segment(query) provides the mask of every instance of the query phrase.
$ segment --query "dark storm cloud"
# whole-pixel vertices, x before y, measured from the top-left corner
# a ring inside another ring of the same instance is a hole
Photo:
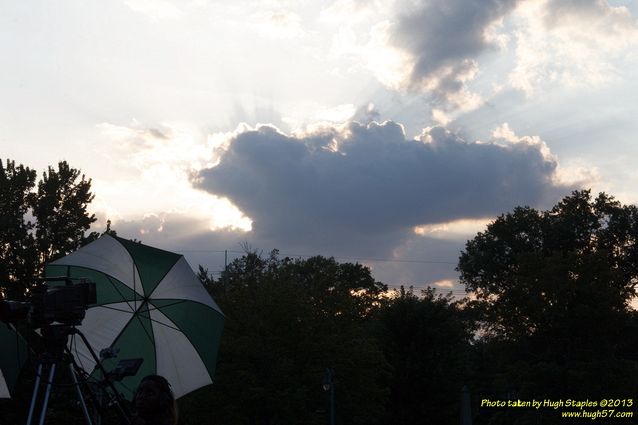
[[[510,12],[520,0],[437,0],[427,1],[421,0],[401,14],[394,28],[391,40],[393,45],[407,52],[413,58],[414,66],[411,73],[411,86],[418,88],[428,87],[439,100],[448,101],[462,90],[464,82],[468,80],[468,70],[476,67],[475,59],[484,51],[494,45],[485,34],[489,27]]]
[[[253,220],[253,237],[271,246],[293,249],[313,248],[314,252],[356,249],[366,255],[384,255],[412,236],[412,228],[419,224],[445,222],[461,218],[492,216],[522,204],[548,205],[569,191],[568,187],[555,183],[557,161],[543,153],[541,143],[469,143],[442,128],[429,129],[417,140],[406,139],[402,127],[394,122],[372,123],[366,126],[352,122],[343,127],[329,127],[298,137],[288,136],[267,125],[236,135],[218,165],[200,172],[196,180],[199,188],[228,198]]]

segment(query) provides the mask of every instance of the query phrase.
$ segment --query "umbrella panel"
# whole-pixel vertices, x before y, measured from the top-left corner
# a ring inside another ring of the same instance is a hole
[[[28,357],[28,348],[25,340],[13,329],[3,323],[0,323],[0,344],[2,348],[0,351],[0,370],[3,376],[3,397],[8,397],[10,391],[12,391],[17,381],[18,376]]]
[[[210,376],[213,378],[217,359],[217,343],[221,338],[223,323],[223,316],[218,312],[205,305],[193,301],[179,300],[151,300],[152,306],[158,309],[179,328],[189,340],[193,346],[198,348],[198,353],[203,360]],[[207,327],[208,333],[197,332],[196,329],[203,327]],[[203,353],[215,353],[215,355],[204,356]],[[184,363],[189,359],[183,359]]]
[[[147,305],[143,305],[139,310],[138,314],[134,315],[111,346],[119,351],[117,358],[107,359],[102,363],[106,371],[112,370],[120,359],[124,359],[143,358],[144,360],[138,372],[135,376],[125,378],[120,382],[115,385],[127,398],[132,399],[132,397],[141,377],[156,373],[156,363],[155,340]],[[96,370],[93,374],[94,378],[102,375]]]
[[[151,294],[167,273],[181,257],[181,255],[148,246],[121,238],[117,238],[117,241],[122,244],[131,256],[138,271],[145,294]]]

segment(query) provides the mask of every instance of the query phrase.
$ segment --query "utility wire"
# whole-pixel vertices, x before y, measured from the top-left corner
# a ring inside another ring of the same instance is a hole
[[[326,258],[333,258],[337,260],[344,260],[368,262],[402,263],[405,264],[443,264],[456,265],[458,262],[428,260],[406,259],[378,258],[371,258],[352,256],[329,256]],[[385,284],[391,289],[399,289],[402,285],[405,289],[411,287],[417,290],[424,290],[428,288],[434,288],[441,292],[450,293],[456,296],[468,295],[466,291],[461,289],[456,289],[450,288],[446,291],[447,288],[438,287],[432,284],[428,284],[416,285],[408,283],[401,283],[397,284]],[[228,250],[200,249],[202,250],[182,250],[181,253],[213,253],[224,254],[231,253],[245,255],[246,251]],[[322,255],[318,254],[311,255],[305,254],[295,254],[279,252],[280,257],[297,258],[310,258]],[[224,270],[207,271],[210,275],[221,276]]]
[[[379,258],[371,258],[352,256],[326,256],[327,258],[331,258],[345,260],[365,261],[372,262],[410,263],[427,264],[449,264],[454,265],[458,262],[429,260],[405,259]],[[221,250],[204,249],[200,250],[181,250],[180,253],[223,253],[225,252],[237,254],[245,254],[245,251],[227,250]],[[299,258],[309,258],[321,255],[322,254],[316,254],[312,255],[306,254],[296,254],[281,252],[279,252],[279,255],[284,257]]]

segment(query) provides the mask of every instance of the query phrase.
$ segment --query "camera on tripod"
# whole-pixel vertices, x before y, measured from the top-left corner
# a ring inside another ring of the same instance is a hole
[[[57,366],[65,366],[68,370],[87,424],[92,425],[94,416],[100,418],[107,412],[104,410],[114,406],[122,424],[130,424],[130,413],[123,398],[112,383],[128,376],[134,376],[138,371],[144,359],[121,359],[112,371],[106,371],[84,335],[77,327],[81,325],[90,306],[97,304],[96,283],[85,278],[75,279],[68,277],[51,277],[38,279],[35,286],[31,288],[26,301],[0,300],[0,321],[5,322],[18,331],[24,331],[32,337],[27,342],[37,356],[37,367],[31,403],[27,420],[28,425],[34,423],[39,410],[39,423],[44,424],[50,395],[53,387]],[[78,335],[95,362],[96,370],[100,372],[94,376],[79,366],[74,359],[70,347],[69,338]],[[85,402],[83,392],[87,392],[92,403],[89,407]],[[118,353],[113,349],[110,357],[114,357]]]
[[[71,277],[53,277],[40,279],[37,285],[31,290],[28,300],[24,302],[7,300],[0,301],[0,321],[15,323],[26,322],[28,326],[35,329],[50,325],[56,322],[63,325],[74,326],[80,325],[85,316],[88,306],[97,302],[96,293],[96,283],[81,278],[77,283]]]

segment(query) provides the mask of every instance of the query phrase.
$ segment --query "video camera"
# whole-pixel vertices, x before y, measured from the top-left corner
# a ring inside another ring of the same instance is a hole
[[[96,303],[96,284],[86,279],[74,279],[66,277],[41,278],[35,288],[31,290],[28,300],[24,302],[5,300],[0,300],[0,321],[16,324],[25,320],[30,327],[35,329],[50,325],[55,322],[65,325],[74,326],[79,326],[84,318],[89,305]]]
[[[38,359],[36,375],[27,422],[28,425],[35,423],[37,412],[40,424],[45,422],[49,398],[54,381],[57,366],[67,366],[81,407],[87,424],[94,424],[94,418],[108,418],[110,409],[117,415],[121,424],[131,425],[131,414],[123,397],[113,383],[137,374],[143,359],[121,359],[113,370],[107,371],[100,360],[117,356],[117,350],[112,348],[105,349],[102,359],[98,358],[86,337],[79,328],[86,315],[87,309],[97,303],[96,283],[84,278],[52,277],[37,279],[35,287],[31,288],[27,301],[0,300],[0,321],[5,322],[12,328],[23,336]],[[77,363],[71,350],[73,339],[77,335],[83,341],[84,345],[93,359],[102,379],[97,380]],[[85,401],[83,392],[89,394],[89,404]],[[45,399],[41,402],[37,402],[40,397]],[[40,385],[43,380],[47,385]]]

